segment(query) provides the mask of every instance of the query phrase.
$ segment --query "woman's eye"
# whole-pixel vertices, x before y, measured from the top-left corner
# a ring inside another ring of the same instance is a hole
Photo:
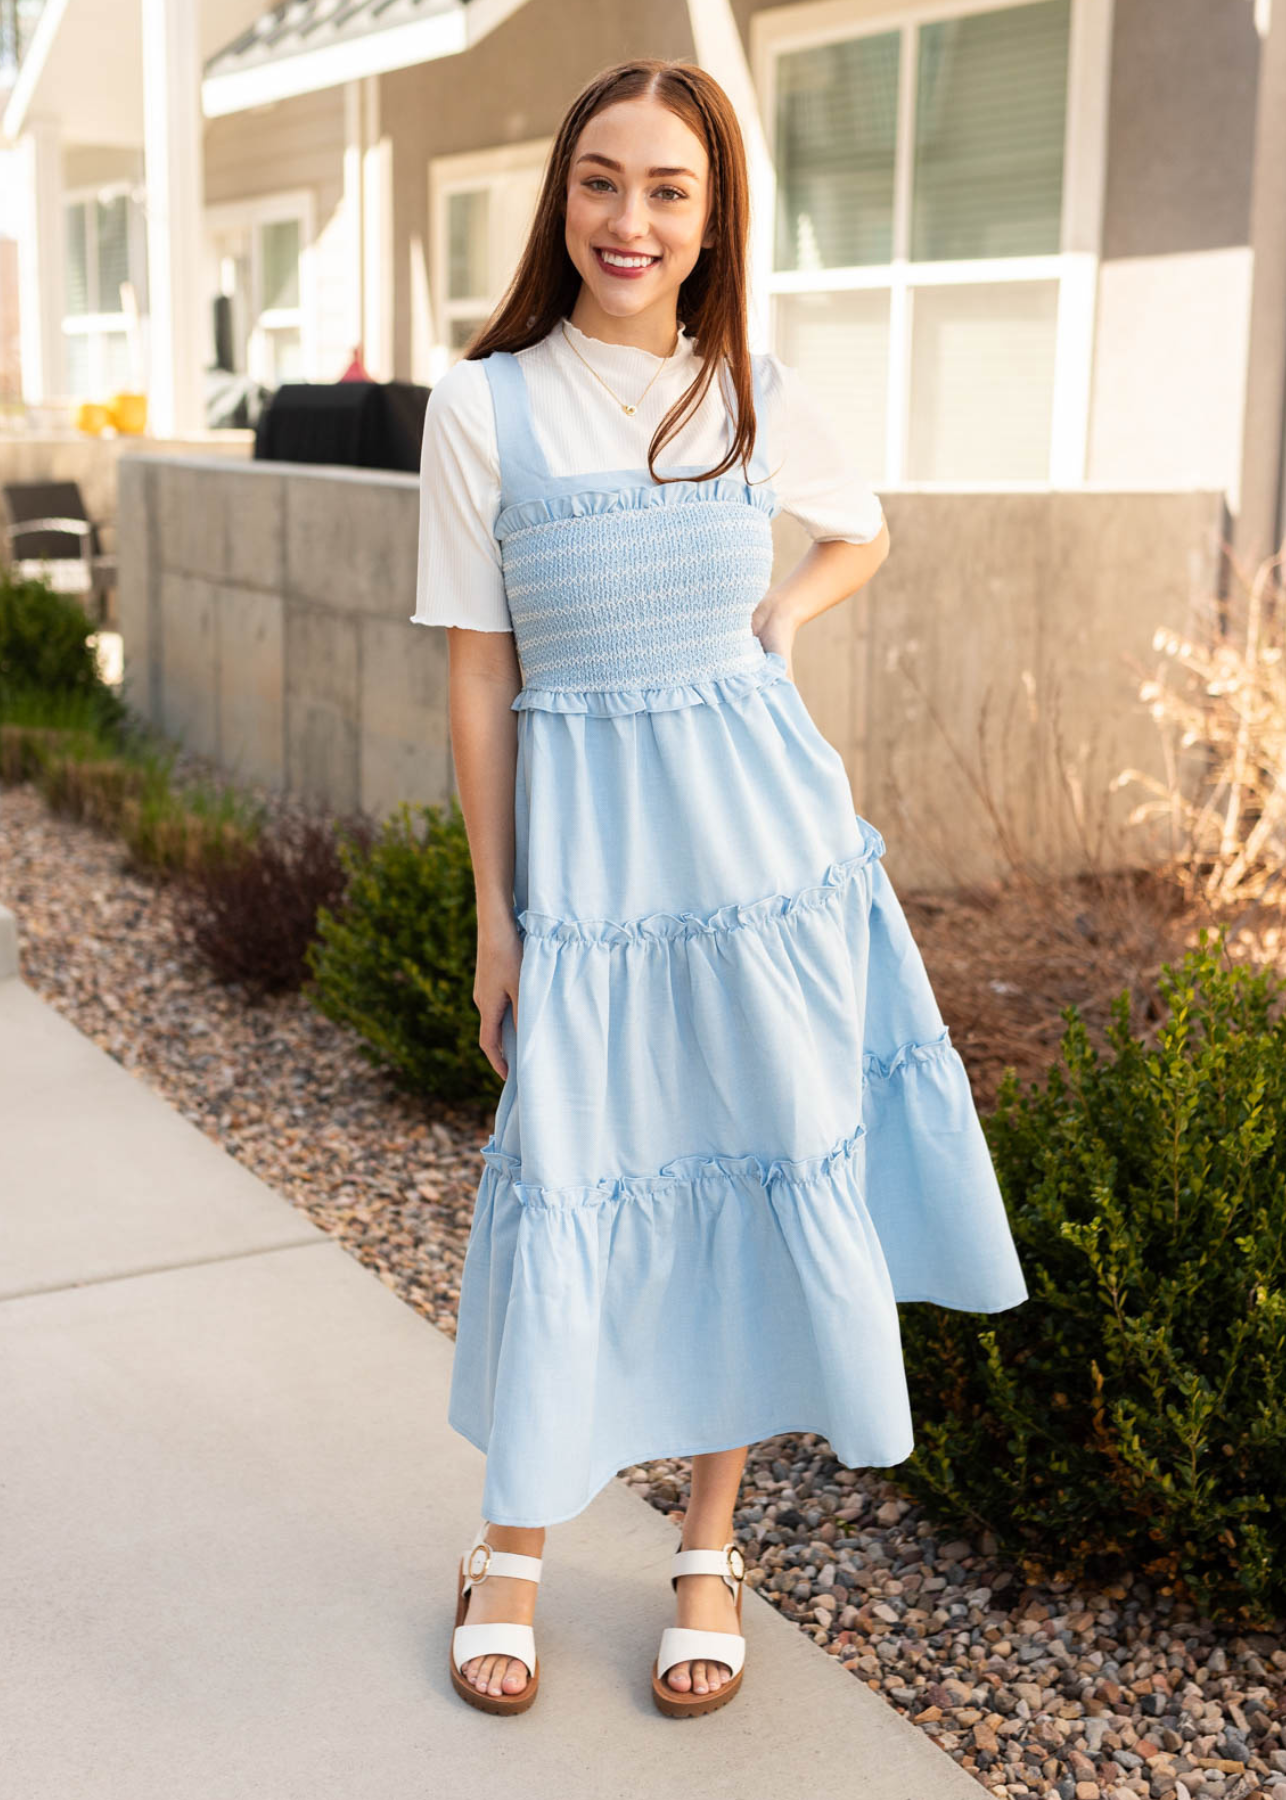
[[[608,178],[602,177],[587,178],[585,185],[592,191],[600,191],[598,183],[610,189],[611,184]],[[686,198],[685,192],[671,187],[666,187],[657,191],[663,196],[677,200]]]

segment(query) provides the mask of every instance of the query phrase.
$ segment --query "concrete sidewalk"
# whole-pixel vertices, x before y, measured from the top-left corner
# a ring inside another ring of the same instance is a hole
[[[34,995],[13,971],[11,923],[0,908],[0,1519],[5,1597],[0,1646],[0,1767],[14,1800],[407,1800],[453,1792],[468,1800],[841,1795],[883,1800],[976,1800],[978,1786],[945,1754],[747,1589],[743,1617],[748,1644],[744,1689],[727,1709],[697,1721],[668,1721],[653,1709],[647,1670],[671,1611],[667,1569],[675,1528],[621,1483],[611,1483],[576,1520],[550,1528],[537,1624],[542,1690],[530,1712],[506,1721],[471,1710],[451,1690],[446,1667],[458,1556],[477,1524],[484,1458],[445,1424],[452,1345],[354,1259]]]

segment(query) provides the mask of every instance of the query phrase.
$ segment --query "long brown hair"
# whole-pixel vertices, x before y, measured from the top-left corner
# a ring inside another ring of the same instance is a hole
[[[647,467],[655,482],[683,479],[656,475],[654,458],[700,405],[721,363],[726,361],[736,402],[737,429],[723,461],[698,479],[711,479],[751,456],[757,435],[746,318],[746,253],[749,218],[749,190],[744,142],[736,115],[723,88],[702,68],[676,59],[639,58],[616,64],[597,75],[571,103],[554,140],[530,233],[510,286],[493,315],[463,352],[467,359],[481,359],[494,350],[518,351],[542,340],[574,306],[582,280],[567,252],[565,238],[566,197],[573,152],[585,124],[607,106],[626,100],[653,98],[671,109],[702,143],[709,159],[710,209],[707,227],[716,230],[715,242],[700,255],[678,292],[677,312],[702,359],[701,373],[660,422],[649,447]]]

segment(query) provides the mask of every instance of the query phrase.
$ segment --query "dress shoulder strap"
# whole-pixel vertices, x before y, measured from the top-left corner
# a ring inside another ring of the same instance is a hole
[[[548,468],[535,436],[525,376],[515,354],[507,351],[493,351],[482,360],[491,390],[495,419],[501,486],[501,504],[507,505],[525,497],[550,479]]]

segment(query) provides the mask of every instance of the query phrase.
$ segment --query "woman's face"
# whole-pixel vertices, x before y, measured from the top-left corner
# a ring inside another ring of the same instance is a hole
[[[608,317],[637,319],[646,314],[662,328],[673,331],[679,289],[703,249],[713,243],[714,233],[709,229],[708,157],[700,141],[672,111],[653,99],[618,102],[596,114],[583,128],[572,154],[567,197],[565,238],[568,252],[584,283],[581,299],[590,298]]]

